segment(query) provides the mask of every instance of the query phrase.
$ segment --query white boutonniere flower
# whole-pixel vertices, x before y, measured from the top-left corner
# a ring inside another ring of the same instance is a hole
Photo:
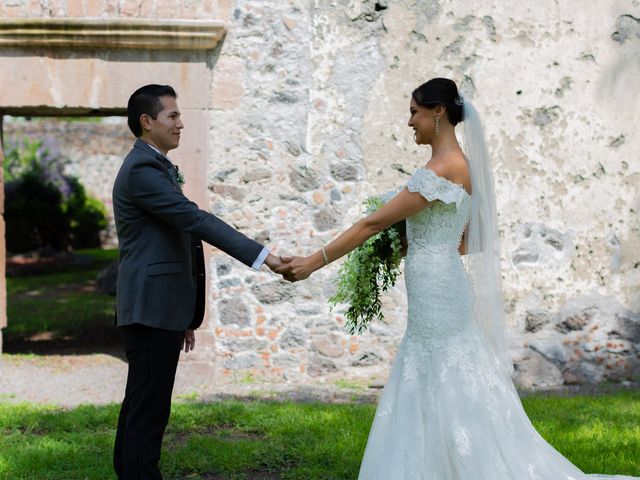
[[[184,174],[180,171],[178,166],[176,165],[174,165],[174,167],[176,178],[177,181],[181,188],[185,183],[185,179]]]

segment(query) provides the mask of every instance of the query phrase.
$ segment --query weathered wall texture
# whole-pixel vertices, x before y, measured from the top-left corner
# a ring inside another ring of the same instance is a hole
[[[406,124],[411,90],[432,76],[453,77],[483,115],[495,169],[503,251],[504,290],[517,367],[516,381],[526,387],[638,377],[640,373],[640,226],[639,222],[640,140],[634,132],[640,113],[637,78],[640,68],[640,3],[635,0],[592,2],[542,0],[535,5],[431,0],[366,1],[241,0],[213,3],[176,1],[170,16],[163,12],[166,1],[151,2],[96,2],[96,14],[86,1],[80,14],[72,13],[71,2],[42,2],[50,8],[35,15],[54,16],[66,8],[68,15],[215,18],[227,21],[228,34],[214,62],[208,63],[213,79],[196,92],[183,92],[191,109],[198,100],[206,106],[206,121],[188,122],[185,130],[208,128],[209,158],[206,181],[210,210],[282,253],[312,253],[358,218],[364,198],[403,184],[429,157],[428,149],[416,148]],[[406,308],[402,284],[385,299],[386,322],[359,338],[345,334],[341,314],[327,308],[337,264],[317,273],[308,281],[290,285],[265,272],[256,274],[213,250],[210,265],[209,323],[201,334],[200,361],[217,357],[215,365],[223,375],[249,371],[297,380],[324,375],[384,377],[404,329]],[[31,8],[30,2],[4,2],[2,14],[20,15]]]
[[[5,269],[6,251],[4,242],[5,234],[4,207],[3,169],[0,169],[0,355],[2,352],[2,330],[6,325],[7,318],[6,313],[6,286]],[[4,160],[4,156],[2,150],[2,146],[0,143],[0,168]],[[2,122],[0,119],[0,129],[2,126]]]
[[[639,66],[640,4],[630,1],[593,4],[545,1],[533,8],[493,2],[472,3],[456,1],[413,0],[392,2],[237,2],[214,75],[214,110],[211,114],[212,159],[209,180],[212,208],[248,232],[260,234],[281,252],[312,252],[358,218],[363,198],[399,185],[430,156],[427,150],[416,148],[406,124],[410,90],[432,76],[452,76],[483,114],[495,166],[503,248],[504,286],[517,365],[516,380],[526,387],[639,376],[640,249],[637,188],[640,180],[639,141],[633,130],[640,113],[637,85],[633,81]],[[283,372],[287,378],[336,372],[371,376],[390,363],[404,326],[405,302],[402,285],[386,300],[387,321],[360,338],[344,334],[341,317],[327,308],[336,266],[316,273],[309,281],[292,286],[259,278],[220,256],[213,260],[212,315],[217,316],[216,344],[223,369],[257,369]]]

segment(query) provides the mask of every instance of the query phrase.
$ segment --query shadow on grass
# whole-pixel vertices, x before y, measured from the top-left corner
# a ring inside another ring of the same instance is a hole
[[[211,403],[184,402],[175,404],[165,438],[161,467],[167,479],[248,480],[356,479],[375,409],[375,405],[334,404],[257,401],[224,401]],[[0,478],[36,478],[44,480],[100,479],[111,478],[111,452],[118,410],[117,406],[83,406],[67,411],[25,404],[13,405],[0,403]],[[537,429],[556,448],[584,471],[613,474],[640,475],[634,455],[640,448],[640,392],[620,392],[609,396],[568,398],[533,396],[525,399],[524,405]]]
[[[3,352],[43,355],[67,355],[101,353],[123,358],[121,333],[113,325],[115,297],[99,293],[96,279],[101,270],[117,257],[117,250],[82,251],[90,261],[79,265],[73,264],[64,269],[57,268],[50,272],[7,277],[7,309],[8,325],[3,331]]]

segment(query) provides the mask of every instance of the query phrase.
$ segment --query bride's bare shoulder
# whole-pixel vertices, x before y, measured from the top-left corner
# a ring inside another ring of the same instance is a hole
[[[438,175],[445,178],[451,182],[462,186],[469,192],[471,189],[470,178],[467,163],[463,155],[461,154],[453,154],[448,156],[444,156],[437,159],[433,159],[427,163],[426,167],[432,170]]]

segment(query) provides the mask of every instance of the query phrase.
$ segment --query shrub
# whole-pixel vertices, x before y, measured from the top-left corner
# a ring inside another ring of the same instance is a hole
[[[87,194],[84,187],[77,178],[65,174],[64,170],[68,162],[61,154],[53,141],[47,138],[44,142],[32,142],[26,139],[19,143],[7,146],[5,161],[3,167],[5,178],[5,214],[7,251],[15,253],[48,248],[59,250],[67,250],[71,248],[91,248],[100,246],[100,232],[107,226],[105,209],[101,202]]]

